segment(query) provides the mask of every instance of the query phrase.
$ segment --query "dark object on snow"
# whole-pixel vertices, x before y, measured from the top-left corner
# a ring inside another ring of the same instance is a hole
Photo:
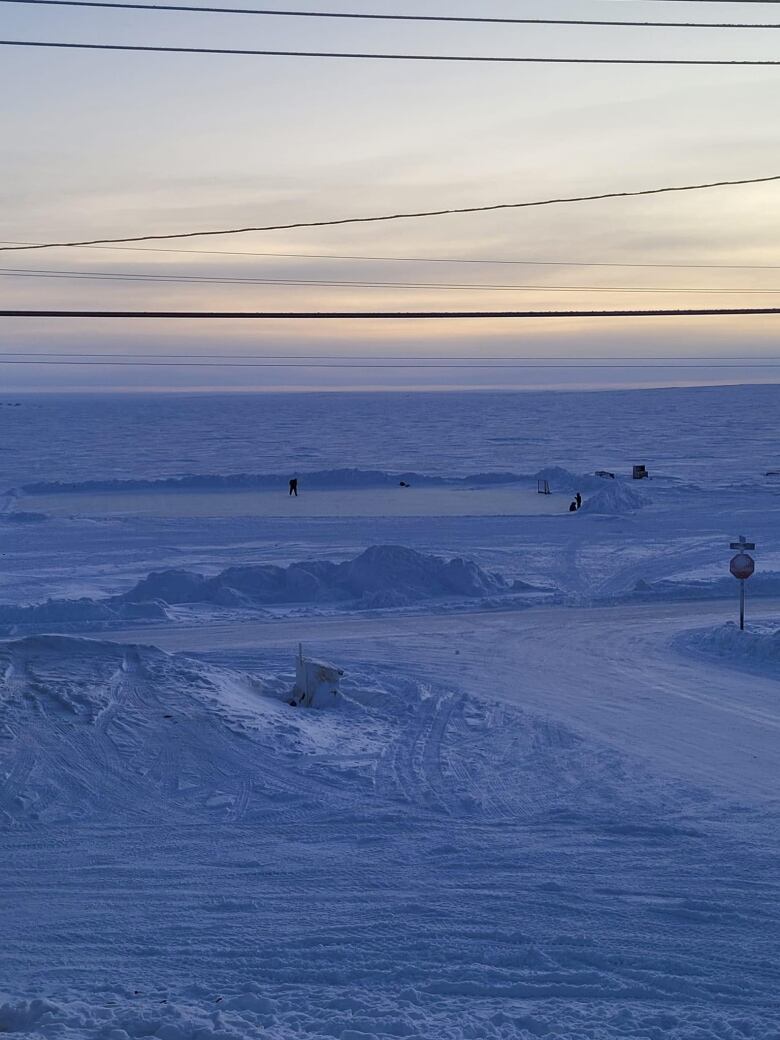
[[[539,478],[537,481],[537,493],[547,495],[551,494],[551,492],[548,480]]]
[[[634,480],[639,480],[648,478],[649,474],[647,470],[645,465],[633,465],[632,475]]]
[[[292,478],[289,482],[289,495],[297,497],[298,495],[298,482],[297,478]]]
[[[608,479],[615,479],[615,474],[611,472],[603,470],[599,470],[594,472],[597,477]]]
[[[582,503],[582,497],[580,492],[577,492],[575,496],[575,500],[577,508],[578,509],[581,507]]]
[[[399,486],[407,488],[411,486],[406,482],[402,480],[399,482]]]
[[[569,508],[569,512],[576,512],[578,507],[577,506],[576,500],[573,500],[570,505]]]

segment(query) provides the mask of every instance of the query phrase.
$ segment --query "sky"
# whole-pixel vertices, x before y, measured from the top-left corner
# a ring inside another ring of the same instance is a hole
[[[66,51],[3,47],[0,64],[0,240],[7,243],[159,233],[507,202],[780,173],[780,67],[502,65]],[[780,305],[780,183],[691,193],[409,221],[174,241],[130,249],[82,248],[0,253],[0,308],[271,310],[579,309]],[[775,357],[779,317],[722,318],[276,322],[42,319],[0,319],[0,354],[93,354],[89,365],[11,364],[0,358],[1,390],[600,386],[780,380],[780,367],[741,358]],[[774,58],[780,30],[450,25],[41,7],[0,2],[5,39],[279,49],[611,57]],[[280,9],[546,17],[780,22],[774,4],[620,0],[418,0],[273,0]],[[93,274],[297,281],[293,285],[93,279]],[[286,367],[271,355],[305,355],[318,365]],[[199,366],[161,365],[165,356],[203,356]],[[503,368],[512,356],[559,359]],[[635,358],[614,368],[590,358]],[[135,365],[99,363],[108,355]]]

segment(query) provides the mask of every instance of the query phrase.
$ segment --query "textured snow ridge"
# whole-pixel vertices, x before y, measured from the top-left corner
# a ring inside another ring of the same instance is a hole
[[[516,708],[470,697],[390,664],[353,661],[345,679],[342,711],[318,712],[292,708],[282,699],[293,678],[288,662],[230,652],[230,662],[172,657],[153,648],[62,637],[34,637],[0,646],[0,765],[4,855],[0,860],[0,906],[5,964],[0,1031],[31,1040],[236,1040],[258,1036],[284,1040],[426,1038],[649,1040],[766,1040],[776,1037],[780,1006],[776,964],[779,882],[762,821],[736,836],[721,823],[730,808],[699,789],[657,777],[618,753]]]
[[[31,1040],[60,1038],[71,1040],[130,1040],[137,1037],[164,1040],[246,1040],[251,1037],[267,1037],[279,1040],[328,1037],[343,1040],[395,1040],[402,1038],[449,1040],[477,1037],[481,1040],[572,1040],[607,1040],[630,1037],[659,1040],[742,1040],[746,1037],[774,1038],[760,1012],[727,1010],[713,1020],[706,1003],[668,1006],[662,995],[655,1010],[649,1011],[640,1003],[588,997],[586,987],[577,987],[572,1000],[513,999],[496,993],[452,994],[447,1001],[407,985],[396,1000],[373,988],[310,987],[319,1005],[300,1007],[300,995],[291,987],[281,987],[268,996],[263,988],[249,985],[243,990],[216,998],[213,989],[192,985],[184,996],[162,989],[150,995],[107,988],[101,1001],[36,999],[0,1005],[0,1032]]]
[[[106,629],[125,622],[165,619],[167,605],[198,604],[239,608],[253,608],[289,604],[329,604],[365,609],[409,606],[425,600],[486,599],[516,593],[549,591],[522,581],[510,581],[459,556],[450,560],[397,545],[375,545],[342,565],[324,561],[306,561],[283,567],[270,564],[229,568],[212,577],[193,571],[174,569],[153,572],[124,594],[104,598],[52,599],[29,606],[0,605],[0,629],[12,635],[52,625],[63,631],[82,631]]]
[[[715,628],[696,631],[679,641],[681,645],[697,651],[724,659],[727,663],[780,675],[780,622],[774,626],[742,631],[734,621]]]
[[[395,606],[438,597],[476,597],[511,591],[517,588],[497,574],[487,572],[472,561],[456,558],[449,561],[400,546],[374,546],[352,560],[339,564],[323,561],[307,561],[284,567],[269,565],[231,567],[211,579],[193,572],[174,570],[153,573],[120,598],[127,603],[160,600],[170,604],[205,602],[226,605],[358,601],[362,607]]]
[[[165,618],[167,605],[208,604],[224,607],[245,608],[291,604],[333,604],[363,609],[402,607],[430,599],[469,599],[493,597],[517,592],[544,591],[520,581],[509,582],[499,574],[485,570],[472,561],[460,558],[447,560],[400,546],[373,546],[352,560],[337,564],[327,561],[304,561],[284,567],[275,565],[235,566],[211,577],[181,568],[152,572],[126,593],[97,600],[87,597],[74,600],[54,599],[31,606],[0,605],[0,628],[11,634],[53,624],[67,631],[110,627],[122,622]]]
[[[73,630],[82,627],[88,628],[106,626],[127,621],[163,619],[167,616],[162,605],[158,603],[125,603],[113,597],[100,601],[85,596],[76,600],[62,599],[50,599],[42,603],[29,606],[0,605],[0,630],[12,635],[19,629],[39,628],[51,625]]]

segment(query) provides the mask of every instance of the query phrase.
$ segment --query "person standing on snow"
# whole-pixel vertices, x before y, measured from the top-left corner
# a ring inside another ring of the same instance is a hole
[[[582,497],[579,491],[578,491],[575,496],[576,505],[578,510],[581,507],[582,503]]]
[[[289,495],[297,497],[298,495],[298,482],[297,478],[293,478],[289,480]]]

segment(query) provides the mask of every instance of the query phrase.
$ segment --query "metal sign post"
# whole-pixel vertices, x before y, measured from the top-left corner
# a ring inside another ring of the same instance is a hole
[[[730,560],[730,571],[734,577],[738,579],[740,584],[740,606],[739,610],[740,624],[740,630],[744,630],[745,600],[745,583],[754,572],[755,566],[755,561],[745,550],[755,550],[755,543],[746,541],[744,535],[740,535],[739,541],[730,543],[730,548],[738,550],[737,554]]]

